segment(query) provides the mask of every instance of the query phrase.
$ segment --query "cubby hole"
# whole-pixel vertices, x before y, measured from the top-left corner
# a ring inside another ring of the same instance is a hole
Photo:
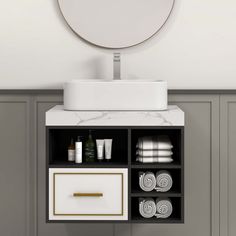
[[[173,146],[172,150],[173,154],[172,156],[173,160],[173,162],[169,163],[158,163],[159,165],[163,165],[167,164],[172,165],[179,165],[181,164],[181,160],[182,152],[181,154],[182,140],[181,129],[176,129],[156,128],[146,128],[146,127],[142,129],[132,129],[131,132],[131,156],[132,164],[137,164],[148,165],[148,163],[141,163],[136,161],[136,150],[137,150],[136,146],[139,138],[146,136],[150,136],[167,135],[170,139]],[[152,163],[155,164],[157,163]]]
[[[181,210],[182,203],[181,205],[182,199],[181,197],[169,197],[170,200],[172,204],[173,210],[172,214],[167,218],[163,219],[159,218],[157,218],[154,216],[151,218],[144,218],[139,212],[139,197],[132,197],[131,202],[131,219],[133,222],[146,223],[180,223],[183,221],[182,208]],[[158,197],[153,197],[153,198],[155,201]],[[160,197],[162,199],[166,199],[166,197]]]
[[[89,131],[90,130],[92,131],[92,135],[96,147],[96,140],[97,139],[112,139],[112,158],[108,161],[104,159],[103,161],[98,161],[95,157],[95,163],[85,163],[84,152],[83,153],[83,163],[76,166],[94,165],[95,164],[99,166],[104,165],[121,164],[127,165],[128,161],[128,129],[114,129],[84,128],[49,128],[48,132],[50,146],[48,143],[49,161],[49,165],[76,165],[76,164],[68,161],[68,147],[73,137],[74,142],[77,138],[77,136],[82,136],[83,147],[82,148],[84,151],[84,145],[86,140],[88,139]],[[95,146],[95,154],[96,152],[96,148]]]
[[[131,194],[138,196],[181,196],[182,191],[181,190],[181,169],[171,169],[165,170],[169,172],[172,178],[173,182],[173,184],[170,190],[166,192],[158,192],[155,190],[148,192],[146,192],[140,188],[139,183],[139,173],[142,172],[150,172],[154,173],[155,176],[157,172],[164,169],[158,169],[154,168],[156,169],[132,169],[131,172]]]

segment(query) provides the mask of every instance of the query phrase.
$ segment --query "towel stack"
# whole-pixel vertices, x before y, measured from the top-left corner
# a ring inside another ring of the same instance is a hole
[[[170,200],[171,199],[165,198],[166,199],[161,198],[157,198],[156,201],[152,198],[139,198],[139,214],[145,218],[151,218],[154,216],[156,216],[158,218],[167,218],[172,214],[173,210],[172,204]]]
[[[136,155],[137,156],[136,161],[142,162],[145,163],[169,163],[173,161],[172,157],[173,153],[172,150],[173,146],[168,136],[164,135],[160,135],[158,136],[148,136],[140,138],[138,140],[136,147],[137,148]]]
[[[161,170],[156,173],[156,176],[154,173],[149,171],[145,172],[139,172],[139,185],[142,190],[146,192],[149,192],[155,189],[158,192],[166,192],[170,190],[172,186],[173,182],[172,178],[169,172],[167,171]]]

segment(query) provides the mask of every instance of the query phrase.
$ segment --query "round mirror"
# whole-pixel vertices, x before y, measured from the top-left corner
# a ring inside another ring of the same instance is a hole
[[[86,41],[100,47],[115,49],[127,48],[141,43],[147,40],[157,33],[167,20],[170,14],[174,4],[174,0],[97,0],[58,0],[61,11],[65,19],[73,31]]]

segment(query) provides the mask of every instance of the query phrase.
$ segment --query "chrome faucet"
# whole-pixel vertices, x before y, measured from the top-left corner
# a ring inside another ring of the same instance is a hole
[[[121,69],[120,64],[120,53],[113,53],[113,79],[116,80],[120,80],[121,78],[121,76],[120,67]]]

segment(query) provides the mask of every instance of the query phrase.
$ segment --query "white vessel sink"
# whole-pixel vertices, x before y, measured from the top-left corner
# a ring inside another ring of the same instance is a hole
[[[155,81],[143,80],[78,80],[73,80],[64,84],[64,109],[67,110],[167,110],[167,82],[158,80]]]

